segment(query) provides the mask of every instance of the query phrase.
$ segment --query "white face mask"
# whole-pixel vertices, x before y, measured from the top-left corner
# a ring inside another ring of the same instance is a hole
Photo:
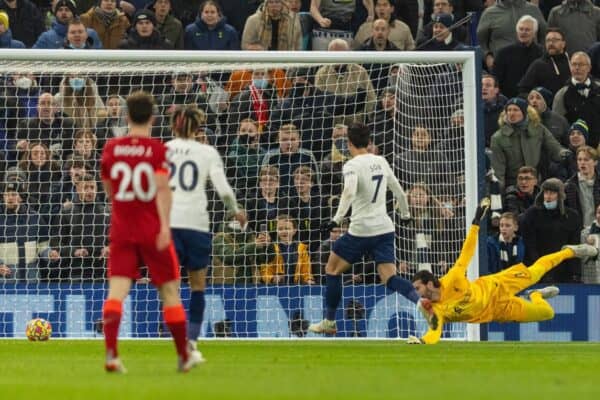
[[[30,78],[26,77],[21,77],[15,80],[15,86],[21,89],[27,90],[28,89],[32,87],[33,83],[33,82]]]

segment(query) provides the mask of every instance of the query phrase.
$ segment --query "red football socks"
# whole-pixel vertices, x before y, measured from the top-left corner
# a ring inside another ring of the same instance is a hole
[[[117,344],[118,332],[122,314],[122,305],[121,301],[114,299],[106,299],[103,308],[103,328],[104,332],[107,357],[112,358],[118,357]]]
[[[165,307],[163,309],[164,318],[174,340],[177,352],[183,361],[187,361],[188,356],[187,347],[186,317],[185,311],[182,304],[180,304],[175,306]]]

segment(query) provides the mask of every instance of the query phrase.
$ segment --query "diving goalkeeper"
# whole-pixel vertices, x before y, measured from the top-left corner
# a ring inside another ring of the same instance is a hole
[[[431,272],[424,270],[417,272],[412,279],[413,285],[422,298],[419,308],[427,320],[430,329],[422,338],[410,337],[408,343],[415,344],[435,344],[440,340],[443,323],[448,322],[486,323],[491,321],[502,322],[534,322],[552,319],[555,311],[545,299],[558,295],[559,287],[551,286],[530,291],[528,295],[529,301],[515,295],[538,282],[543,275],[568,258],[594,258],[598,256],[598,248],[585,244],[564,246],[562,250],[540,257],[530,268],[520,263],[498,273],[481,277],[471,283],[466,277],[466,270],[476,248],[480,222],[489,209],[489,198],[481,202],[466,238],[458,259],[448,273],[438,280]]]

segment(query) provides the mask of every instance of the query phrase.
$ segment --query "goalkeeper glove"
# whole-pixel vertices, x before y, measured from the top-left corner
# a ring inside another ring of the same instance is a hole
[[[409,344],[425,344],[422,339],[418,338],[418,337],[411,335],[408,338],[406,343]]]
[[[324,223],[321,226],[321,232],[324,234],[328,235],[331,231],[339,226],[338,223],[332,220],[331,221]]]
[[[491,204],[490,197],[486,197],[481,200],[481,201],[478,207],[477,208],[474,218],[472,222],[473,225],[479,225],[481,221],[485,218],[490,208]]]

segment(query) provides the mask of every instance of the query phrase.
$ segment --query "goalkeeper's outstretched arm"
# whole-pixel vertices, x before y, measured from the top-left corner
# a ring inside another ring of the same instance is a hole
[[[463,245],[459,256],[454,265],[446,275],[457,274],[462,277],[466,274],[466,270],[476,250],[479,231],[479,224],[486,216],[490,206],[490,201],[487,197],[482,200],[477,208],[473,221]]]

